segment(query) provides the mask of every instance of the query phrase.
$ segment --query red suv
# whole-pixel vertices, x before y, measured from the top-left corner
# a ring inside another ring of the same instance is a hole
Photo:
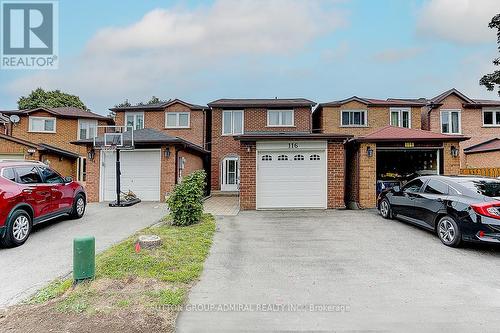
[[[40,162],[8,161],[0,161],[0,243],[5,246],[12,247],[21,245],[28,239],[33,225],[64,215],[68,215],[73,218],[81,218],[85,212],[86,202],[86,194],[83,187],[69,177],[64,178],[46,165]]]

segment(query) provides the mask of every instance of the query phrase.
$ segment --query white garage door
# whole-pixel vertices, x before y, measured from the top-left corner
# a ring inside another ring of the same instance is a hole
[[[126,193],[129,190],[133,191],[142,201],[160,201],[160,174],[161,150],[134,150],[132,151],[120,151],[121,173],[121,191]],[[116,153],[102,151],[101,156],[101,201],[112,201],[116,200],[116,178],[115,174],[116,162]]]
[[[0,160],[23,160],[25,159],[24,154],[0,154]]]
[[[326,147],[326,143],[310,142],[312,143],[294,143],[293,145],[299,148],[277,150],[283,146],[287,147],[289,143],[282,144],[278,143],[258,144],[257,163],[257,196],[256,201],[257,209],[276,209],[327,208]],[[300,149],[302,145],[310,149]]]

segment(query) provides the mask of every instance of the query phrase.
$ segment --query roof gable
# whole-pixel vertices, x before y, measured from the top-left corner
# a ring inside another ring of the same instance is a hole
[[[451,95],[455,95],[457,96],[467,103],[473,104],[475,101],[471,99],[453,87],[452,89],[448,90],[437,96],[431,99],[430,98],[430,103],[433,104],[437,104],[441,103],[444,99]]]

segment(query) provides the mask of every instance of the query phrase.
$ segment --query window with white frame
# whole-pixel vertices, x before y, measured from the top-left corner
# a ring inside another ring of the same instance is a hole
[[[189,128],[190,126],[190,113],[188,112],[167,112],[165,118],[166,116],[166,128]]]
[[[51,133],[55,133],[56,131],[56,118],[48,117],[29,117],[29,131],[32,132]]]
[[[494,126],[492,127],[500,126],[500,109],[496,109],[494,110],[483,110],[483,126]]]
[[[87,172],[86,167],[86,158],[84,157],[80,157],[78,158],[77,171],[77,181],[84,182],[86,181],[86,176]]]
[[[460,134],[461,132],[461,111],[459,110],[442,110],[441,113],[441,132],[444,134]]]
[[[294,126],[294,111],[292,110],[268,110],[267,113],[267,126],[272,127],[279,127]]]
[[[356,127],[363,126],[367,126],[367,111],[365,110],[345,110],[341,112],[341,126],[351,126]]]
[[[409,108],[391,108],[390,111],[390,125],[393,126],[398,127],[411,128],[411,109]]]
[[[243,111],[238,110],[231,111],[227,110],[223,111],[222,128],[222,135],[234,135],[243,134],[244,120]]]
[[[144,113],[142,112],[126,112],[125,115],[125,124],[127,127],[127,129],[133,128],[135,130],[143,129],[144,127]]]
[[[91,139],[95,137],[96,137],[97,129],[97,120],[87,119],[79,119],[78,124],[79,124],[78,139]]]

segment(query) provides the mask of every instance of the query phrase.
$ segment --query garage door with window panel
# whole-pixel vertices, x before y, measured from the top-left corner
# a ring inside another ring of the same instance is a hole
[[[121,191],[126,193],[129,190],[133,191],[142,201],[160,201],[160,180],[161,174],[160,170],[161,160],[161,152],[158,148],[153,150],[142,150],[120,151],[121,183]],[[112,201],[116,200],[116,152],[112,151],[101,151],[101,182],[100,201]]]
[[[326,151],[327,143],[322,141],[288,142],[278,141],[274,142],[257,142],[257,166],[256,205],[257,209],[292,209],[311,208],[326,209],[327,205],[327,155]]]

